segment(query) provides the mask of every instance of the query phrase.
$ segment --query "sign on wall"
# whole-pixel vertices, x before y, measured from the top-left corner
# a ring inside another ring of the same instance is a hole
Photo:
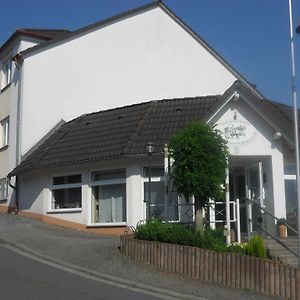
[[[218,129],[226,140],[227,140],[229,144],[243,144],[247,142],[253,138],[255,134],[255,130],[249,123],[238,121],[228,121],[230,122],[221,123],[216,125],[216,129]]]

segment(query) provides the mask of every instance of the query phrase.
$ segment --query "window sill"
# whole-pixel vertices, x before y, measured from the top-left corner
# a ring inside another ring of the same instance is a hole
[[[65,208],[63,209],[53,209],[48,211],[47,214],[53,214],[68,213],[75,213],[82,212],[82,208]]]
[[[7,149],[9,145],[5,145],[1,147],[0,148],[0,152],[6,150]]]
[[[121,227],[119,226],[125,227],[127,225],[126,222],[113,222],[109,223],[92,223],[87,225],[87,228],[100,227]]]
[[[0,89],[0,94],[1,94],[7,90],[12,83],[11,81],[10,83],[5,86],[4,87]]]

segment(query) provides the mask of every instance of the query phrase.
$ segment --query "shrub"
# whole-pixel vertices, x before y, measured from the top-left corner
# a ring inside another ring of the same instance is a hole
[[[234,243],[230,244],[227,248],[227,250],[228,252],[232,252],[242,254],[242,255],[247,254],[247,243]]]
[[[139,225],[135,233],[135,238],[144,240],[148,240],[160,242],[170,243],[189,246],[193,246],[197,247],[204,248],[216,251],[226,251],[227,248],[224,239],[223,233],[223,229],[212,230],[211,228],[205,230],[202,234],[199,232],[186,228],[180,224],[166,224],[159,220],[155,219],[150,219],[144,224]]]
[[[264,240],[259,236],[252,236],[248,242],[246,249],[246,253],[251,256],[253,256],[261,258],[266,258],[266,251],[264,243]]]

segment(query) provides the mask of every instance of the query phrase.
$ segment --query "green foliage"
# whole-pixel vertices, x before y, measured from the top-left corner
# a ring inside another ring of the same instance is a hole
[[[135,238],[144,240],[148,240],[183,245],[204,248],[216,251],[226,251],[227,248],[225,243],[222,229],[213,230],[209,228],[202,233],[186,228],[180,224],[166,224],[159,220],[155,219],[151,219],[146,221],[146,223],[138,226],[135,234]]]
[[[243,255],[247,254],[247,243],[234,243],[230,244],[227,248],[227,251],[230,252],[238,253]]]
[[[167,224],[157,219],[148,219],[145,224],[138,225],[135,234],[135,238],[137,239],[161,242],[203,248],[220,252],[235,252],[244,255],[248,255],[266,259],[266,251],[263,239],[259,236],[253,236],[248,243],[233,243],[227,246],[225,242],[222,227],[218,228],[215,230],[208,228],[202,233],[187,228],[180,224],[172,223]]]
[[[204,199],[200,205],[201,209],[209,198],[217,199],[223,196],[221,186],[225,179],[225,172],[227,165],[227,160],[228,150],[226,141],[221,136],[219,132],[202,122],[196,122],[189,125],[179,133],[173,135],[170,140],[170,154],[174,161],[171,170],[170,175],[179,193],[183,195],[186,200],[193,195],[198,199]]]
[[[246,253],[251,256],[253,256],[261,258],[266,258],[266,251],[264,241],[261,236],[252,236],[248,242],[246,249]]]

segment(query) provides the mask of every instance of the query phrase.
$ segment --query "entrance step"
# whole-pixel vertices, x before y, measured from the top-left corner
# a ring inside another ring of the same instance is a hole
[[[273,239],[265,239],[265,244],[269,254],[271,257],[279,260],[283,263],[296,267],[298,266],[298,258]],[[279,240],[283,243],[296,253],[298,253],[298,239],[295,237],[286,237],[288,238],[281,239]]]

